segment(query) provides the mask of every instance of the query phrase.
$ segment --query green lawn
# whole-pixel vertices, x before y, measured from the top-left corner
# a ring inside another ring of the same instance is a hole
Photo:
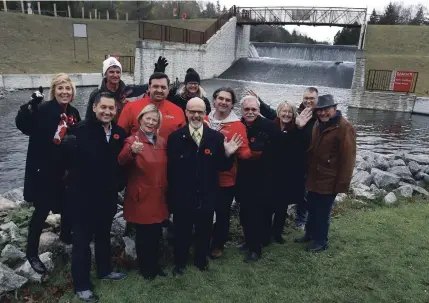
[[[130,270],[127,279],[117,282],[102,282],[95,280],[96,292],[101,298],[100,302],[271,302],[425,302],[429,302],[429,238],[428,233],[429,205],[426,200],[411,200],[392,207],[381,207],[375,204],[368,207],[358,202],[347,201],[335,210],[330,236],[330,249],[319,254],[310,254],[304,251],[304,245],[293,243],[293,239],[301,233],[287,227],[285,235],[287,245],[274,244],[264,250],[262,259],[254,264],[243,263],[243,255],[235,248],[228,248],[223,259],[211,261],[209,272],[198,272],[191,265],[183,277],[175,278],[171,275],[166,278],[158,278],[149,283]],[[53,296],[62,297],[59,302],[79,302],[70,290],[69,266],[61,270],[57,269],[46,286],[31,286],[31,293],[36,292],[35,298],[37,302],[56,302]],[[241,237],[238,222],[233,219],[233,238]],[[168,268],[171,274],[171,264]]]

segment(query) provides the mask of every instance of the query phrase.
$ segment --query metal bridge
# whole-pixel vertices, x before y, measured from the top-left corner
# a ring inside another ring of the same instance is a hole
[[[300,25],[323,26],[359,27],[366,23],[367,12],[366,8],[329,7],[236,7],[232,7],[233,13],[237,18],[237,24],[244,25],[259,25],[263,24],[270,25]]]

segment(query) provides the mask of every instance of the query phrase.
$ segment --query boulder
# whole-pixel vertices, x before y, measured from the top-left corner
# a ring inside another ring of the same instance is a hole
[[[15,273],[28,279],[32,282],[37,282],[41,283],[42,281],[43,276],[42,275],[35,272],[28,261],[25,262],[25,263],[16,269],[15,268]],[[40,260],[44,263],[48,271],[51,272],[54,268],[54,264],[52,258],[52,253],[50,252],[45,252],[39,256]]]
[[[123,240],[125,244],[125,254],[128,259],[133,261],[137,259],[136,248],[135,241],[132,239],[128,237],[123,237]]]
[[[391,160],[388,162],[390,167],[401,166],[406,166],[406,163],[403,161],[405,160],[399,159],[395,160]]]
[[[429,192],[427,191],[423,188],[419,186],[410,184],[403,182],[399,182],[399,186],[403,186],[408,185],[412,187],[414,191],[415,191],[423,195],[428,196],[429,196]]]
[[[360,170],[362,171],[358,171],[353,177],[351,181],[351,185],[363,184],[368,186],[371,184],[373,177],[370,173],[364,170]]]
[[[394,153],[394,159],[396,160],[403,159],[401,160],[405,159],[405,153],[402,151],[398,151]]]
[[[56,228],[60,226],[61,220],[61,215],[59,214],[54,214],[51,212],[48,216],[45,222],[50,226]]]
[[[0,212],[3,211],[7,211],[15,209],[18,207],[18,204],[10,200],[3,197],[0,197]]]
[[[335,199],[335,202],[340,203],[344,201],[347,197],[347,194],[345,193],[341,193],[337,194],[337,195]]]
[[[403,197],[408,197],[406,198],[412,197],[413,191],[414,191],[411,185],[404,185],[400,187],[394,192],[397,194],[398,194]]]
[[[377,155],[379,156],[376,158],[375,166],[374,167],[385,171],[386,170],[390,167],[389,162],[386,158],[381,155]]]
[[[2,231],[0,231],[0,245],[2,245],[8,243],[10,240],[10,234],[9,236],[8,232]]]
[[[429,175],[421,171],[417,173],[416,174],[414,177],[415,180],[420,181],[418,180],[422,180],[426,177],[425,176],[429,177]]]
[[[429,175],[425,174],[423,177],[423,181],[427,184],[429,184]]]
[[[355,197],[360,198],[365,198],[370,200],[374,200],[376,197],[376,195],[372,192],[371,192],[369,187],[362,184],[357,185],[359,186],[353,187],[351,188],[353,193]]]
[[[7,192],[2,195],[5,198],[9,200],[19,204],[25,202],[23,194],[23,187],[19,187],[21,188],[14,189]]]
[[[5,263],[9,265],[15,265],[17,262],[25,260],[26,256],[25,253],[24,253],[14,246],[10,244],[7,244],[4,248],[1,253],[1,256]]]
[[[10,237],[11,241],[19,241],[19,240],[21,237],[19,228],[16,226],[14,222],[9,222],[0,226],[0,230],[1,230],[8,233]]]
[[[414,175],[421,171],[421,167],[418,163],[414,161],[410,161],[408,164],[408,166],[412,174]]]
[[[410,170],[407,166],[393,166],[395,167],[390,167],[388,170],[388,172],[398,176],[402,178],[403,177],[412,177],[412,174]]]
[[[120,217],[115,218],[112,224],[111,231],[111,235],[117,236],[121,236],[124,234],[125,230],[126,222],[122,216],[118,216]]]
[[[360,162],[356,164],[356,169],[359,171],[366,171],[370,172],[372,167],[370,163],[365,161],[366,162]]]
[[[388,193],[384,198],[384,203],[388,205],[395,203],[397,200],[397,199],[394,193],[392,192]]]
[[[60,243],[59,236],[56,234],[52,232],[45,232],[40,235],[39,253],[41,254],[50,251],[54,251],[59,247]]]
[[[376,186],[380,189],[392,190],[393,189],[398,185],[400,181],[400,177],[394,174],[387,172],[385,172],[375,168],[374,167],[371,171],[371,175],[373,176],[373,180]]]
[[[405,182],[410,184],[417,185],[417,183],[414,179],[413,177],[409,176],[403,176],[402,178],[401,176],[401,181]]]
[[[421,166],[421,171],[427,174],[429,174],[429,165],[423,165],[425,166]]]
[[[429,155],[422,155],[424,154],[419,155],[407,154],[405,156],[405,160],[410,161],[414,161],[418,163],[418,164],[427,165],[429,164]]]
[[[18,289],[28,282],[28,279],[17,274],[11,269],[5,265],[1,263],[0,264],[0,295],[4,294],[4,293]]]

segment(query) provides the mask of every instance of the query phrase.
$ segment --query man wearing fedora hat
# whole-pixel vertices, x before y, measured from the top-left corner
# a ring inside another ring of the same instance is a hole
[[[350,184],[355,163],[356,153],[356,134],[355,130],[348,120],[342,116],[341,111],[337,110],[337,105],[332,95],[323,95],[318,97],[318,101],[315,110],[317,119],[312,130],[311,142],[308,152],[308,170],[307,174],[306,187],[308,191],[307,197],[308,219],[306,225],[306,232],[304,236],[294,241],[299,243],[312,242],[312,244],[307,250],[310,252],[317,252],[322,251],[328,248],[328,233],[330,222],[331,211],[337,194],[347,192]]]

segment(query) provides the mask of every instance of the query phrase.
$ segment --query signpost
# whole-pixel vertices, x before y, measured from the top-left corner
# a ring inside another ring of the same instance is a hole
[[[395,71],[392,73],[391,86],[391,90],[398,92],[410,92],[412,89],[413,84],[415,75],[416,75],[416,72],[410,71]]]
[[[74,56],[76,59],[76,46],[75,42],[76,38],[86,38],[87,46],[88,62],[90,58],[89,55],[89,46],[88,41],[87,24],[83,23],[73,23],[73,36],[74,52]]]

